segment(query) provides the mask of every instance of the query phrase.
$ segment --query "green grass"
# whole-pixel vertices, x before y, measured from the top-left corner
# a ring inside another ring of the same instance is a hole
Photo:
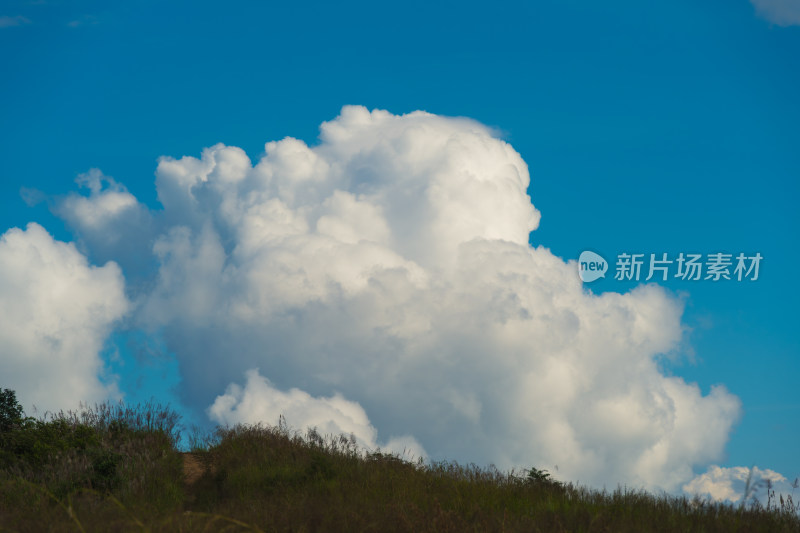
[[[190,486],[183,479],[183,456],[178,449],[178,416],[157,405],[129,406],[106,404],[76,413],[60,413],[42,420],[17,418],[0,431],[0,531],[15,531],[504,531],[635,532],[645,531],[750,532],[799,532],[798,507],[790,501],[767,509],[757,505],[730,506],[624,489],[604,493],[551,480],[544,471],[534,470],[517,473],[454,463],[414,464],[387,454],[362,452],[351,438],[341,436],[324,438],[312,430],[302,435],[282,427],[238,426],[195,437],[192,455],[202,466],[203,474]]]

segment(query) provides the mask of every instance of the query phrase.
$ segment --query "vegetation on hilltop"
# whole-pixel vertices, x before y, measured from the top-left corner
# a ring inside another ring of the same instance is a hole
[[[715,504],[698,499],[655,495],[636,490],[598,491],[552,480],[545,471],[534,469],[520,473],[447,462],[427,464],[406,461],[394,455],[360,450],[351,436],[320,436],[313,428],[302,435],[283,425],[223,428],[192,439],[192,450],[183,454],[179,449],[179,416],[161,405],[106,404],[37,419],[25,417],[12,391],[0,390],[0,531],[412,531],[639,532],[643,531],[800,532],[798,505],[786,500],[764,507],[755,502],[745,506]]]

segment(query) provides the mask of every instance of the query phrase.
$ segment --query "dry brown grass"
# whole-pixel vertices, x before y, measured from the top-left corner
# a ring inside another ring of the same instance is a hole
[[[622,489],[607,493],[552,481],[536,469],[529,475],[453,463],[409,463],[391,455],[363,452],[346,436],[324,438],[312,430],[302,435],[285,427],[243,426],[218,430],[190,453],[178,452],[175,426],[156,427],[172,419],[168,414],[142,413],[123,407],[91,414],[56,417],[44,426],[19,427],[2,435],[0,474],[0,530],[25,532],[52,531],[369,531],[382,532],[403,531],[646,532],[650,531],[743,532],[799,532],[798,506],[789,500],[767,509],[753,505],[738,507]]]

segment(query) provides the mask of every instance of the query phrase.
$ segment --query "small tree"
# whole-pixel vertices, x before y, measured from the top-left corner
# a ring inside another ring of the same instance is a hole
[[[0,432],[6,432],[12,429],[22,421],[23,417],[23,409],[17,400],[15,391],[3,388],[0,392]]]
[[[529,484],[540,484],[552,487],[563,487],[562,483],[552,478],[550,473],[546,470],[537,469],[536,467],[532,467],[528,472],[526,480]]]

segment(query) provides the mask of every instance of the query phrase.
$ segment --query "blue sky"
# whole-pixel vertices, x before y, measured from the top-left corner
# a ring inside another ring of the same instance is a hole
[[[596,3],[583,1],[394,3],[131,2],[109,6],[108,2],[6,2],[0,3],[0,169],[0,231],[37,221],[58,241],[73,242],[98,266],[110,258],[80,240],[82,235],[56,214],[78,175],[96,167],[122,185],[147,209],[159,212],[154,173],[160,156],[194,156],[216,143],[241,147],[255,164],[264,153],[264,143],[291,136],[316,146],[320,122],[334,120],[344,105],[355,104],[400,115],[419,109],[442,116],[468,117],[488,126],[519,153],[530,169],[530,199],[543,218],[529,240],[567,261],[585,249],[595,250],[612,262],[618,253],[760,253],[764,257],[758,282],[670,281],[661,285],[684,301],[682,354],[660,360],[662,373],[697,383],[704,396],[718,383],[741,400],[742,410],[721,456],[712,463],[725,467],[758,465],[793,479],[800,474],[795,444],[800,436],[800,400],[796,392],[800,363],[796,306],[800,293],[794,280],[798,263],[800,148],[800,16],[790,2],[742,0]],[[157,397],[184,402],[188,417],[203,414],[177,386],[182,367],[176,361],[135,359],[130,354],[150,345],[152,352],[170,354],[170,336],[128,325],[109,334],[103,354],[107,367],[120,373],[120,389],[129,398]],[[636,284],[604,279],[587,288],[597,293],[629,291]],[[310,387],[318,397],[333,394],[302,380],[269,378],[284,389]],[[134,301],[133,285],[138,273],[124,270],[129,300]],[[382,418],[361,401],[379,431]],[[127,364],[108,359],[117,351]]]

